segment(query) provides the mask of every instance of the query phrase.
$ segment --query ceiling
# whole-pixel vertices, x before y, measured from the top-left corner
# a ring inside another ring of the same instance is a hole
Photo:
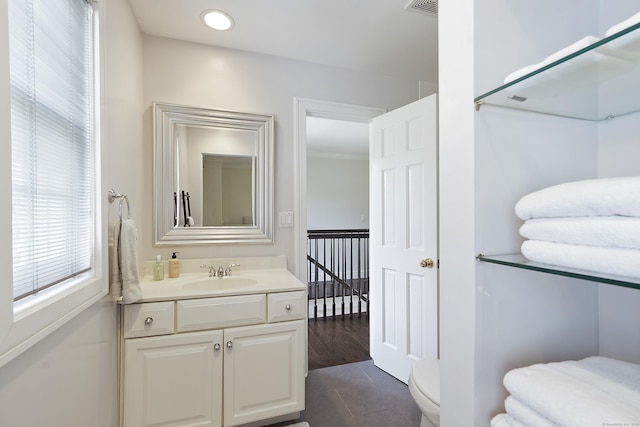
[[[410,0],[130,0],[135,16],[142,31],[148,34],[321,64],[358,70],[405,79],[437,82],[437,15],[405,8]],[[233,17],[235,24],[231,31],[221,32],[206,27],[201,20],[202,12],[211,9],[223,10]]]
[[[147,34],[314,63],[415,81],[437,82],[437,15],[406,8],[411,0],[129,0],[141,30]],[[368,125],[324,119],[309,119],[307,126],[308,155],[365,158],[368,154]],[[221,10],[231,15],[235,23],[231,31],[221,32],[206,27],[201,20],[202,12],[213,9]],[[425,0],[421,3],[432,2],[436,0]]]

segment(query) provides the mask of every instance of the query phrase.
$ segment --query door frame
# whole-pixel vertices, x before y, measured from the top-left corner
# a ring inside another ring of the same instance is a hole
[[[306,193],[307,185],[307,146],[306,117],[314,117],[364,123],[370,123],[374,117],[386,113],[386,109],[298,97],[294,97],[294,225],[294,274],[305,284],[307,280],[306,274],[307,206],[307,197]]]

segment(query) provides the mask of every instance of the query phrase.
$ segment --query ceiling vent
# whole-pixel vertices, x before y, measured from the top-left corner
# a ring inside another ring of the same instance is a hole
[[[419,12],[428,14],[433,15],[437,15],[438,11],[438,0],[413,0],[404,8],[407,10]]]

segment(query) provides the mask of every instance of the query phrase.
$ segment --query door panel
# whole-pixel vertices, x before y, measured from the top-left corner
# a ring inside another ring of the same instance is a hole
[[[293,321],[225,329],[224,333],[225,351],[224,376],[224,426],[233,426],[301,411],[305,406],[304,378],[305,370],[305,348],[303,344],[306,324],[304,320]]]
[[[222,342],[222,331],[209,331],[186,334],[130,339],[125,340],[124,427],[164,426],[199,426],[220,427],[222,419],[222,368],[223,356],[221,351],[216,349]]]
[[[371,353],[376,365],[406,383],[415,359],[437,358],[437,295],[437,164],[436,95],[428,97],[375,118],[371,125],[370,179],[370,238],[371,252],[370,275],[371,297]],[[421,267],[421,260],[433,259],[434,267]]]

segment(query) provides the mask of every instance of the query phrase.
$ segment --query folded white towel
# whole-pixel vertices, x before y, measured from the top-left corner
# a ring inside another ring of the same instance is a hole
[[[630,71],[635,67],[635,63],[626,58],[617,55],[609,54],[609,50],[595,49],[583,53],[569,60],[556,65],[548,70],[547,72],[550,77],[562,83],[564,94],[587,87],[593,87],[594,83],[602,83],[608,80]],[[544,61],[550,63],[556,61],[561,58],[553,55]]]
[[[605,37],[611,36],[623,30],[636,24],[640,23],[640,12],[639,12],[619,23],[614,25],[608,29],[605,33]]]
[[[506,76],[504,80],[504,84],[509,83],[534,71],[541,67],[540,66],[539,64],[533,64],[526,66],[515,71]]]
[[[529,427],[515,420],[508,414],[501,413],[494,416],[490,422],[490,427]]]
[[[578,41],[554,53],[539,63],[528,65],[517,70],[509,74],[504,80],[505,84],[515,80],[562,58],[578,51],[600,40],[594,36],[586,36]]]
[[[640,249],[640,218],[619,216],[595,216],[589,217],[545,218],[531,219],[524,222],[519,231],[522,236],[528,239],[561,243],[596,246],[618,247],[636,249]]]
[[[540,66],[544,66],[548,65],[565,57],[575,53],[599,41],[599,38],[591,35],[589,35],[577,41],[566,47],[561,49],[545,58],[540,64]]]
[[[127,304],[135,302],[141,298],[142,294],[139,282],[138,264],[137,257],[137,228],[133,219],[127,219],[118,224],[114,228],[113,252],[112,271],[112,281],[114,284],[115,292],[121,292],[123,303]]]
[[[521,247],[522,254],[529,260],[542,263],[615,275],[640,278],[640,250],[634,249],[578,245],[532,240],[526,240]]]
[[[505,402],[505,409],[508,415],[515,421],[527,427],[556,427],[558,426],[513,396],[508,396]]]
[[[504,385],[511,394],[521,402],[526,403],[530,408],[559,426],[578,426],[583,427],[609,425],[617,425],[627,423],[631,425],[640,421],[640,408],[628,403],[629,399],[640,403],[640,394],[617,384],[605,374],[595,373],[589,370],[589,366],[577,361],[562,362],[534,365],[509,371],[504,378]],[[629,394],[623,401],[620,393]]]
[[[517,202],[515,209],[517,216],[524,220],[536,218],[555,217],[611,216],[615,215],[632,216],[640,217],[640,176],[593,179],[565,183],[549,187],[526,195]]]
[[[596,375],[604,377],[612,381],[604,386],[603,390],[608,394],[616,397],[626,403],[640,409],[640,378],[640,364],[631,363],[601,356],[592,356],[576,362],[578,365]]]

